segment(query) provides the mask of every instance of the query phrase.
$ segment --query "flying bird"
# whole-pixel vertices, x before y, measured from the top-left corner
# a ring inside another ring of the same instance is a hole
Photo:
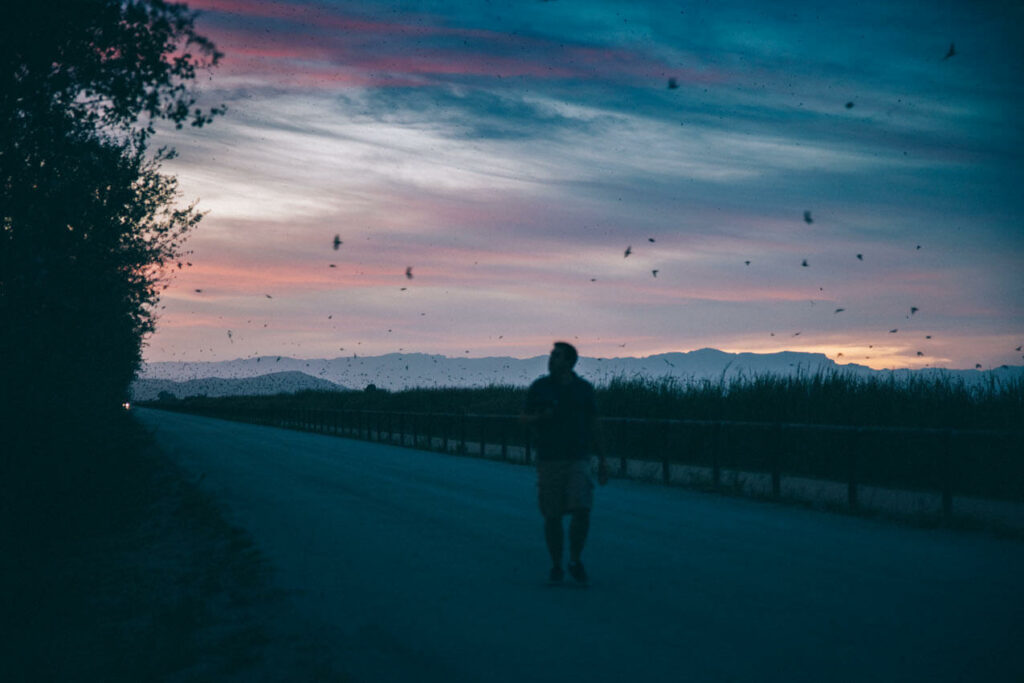
[[[930,335],[926,335],[925,339],[930,339],[933,337]]]
[[[743,263],[745,263],[745,265],[749,266],[751,262],[750,260],[747,260]]]
[[[924,355],[923,352],[917,350],[916,354],[919,358],[920,357]]]
[[[265,297],[268,299],[272,299],[273,297],[271,295],[267,294],[265,294]]]
[[[919,245],[916,245],[916,250],[920,250],[921,249],[921,245],[917,244]]]
[[[948,59],[956,55],[955,45],[952,41],[947,52],[943,59],[944,60]]]
[[[333,242],[333,248],[334,250],[338,250],[341,244],[343,244],[342,240],[340,239],[340,235],[336,234],[334,237]]]
[[[863,255],[859,253],[856,256],[857,259],[861,261],[863,261]]]
[[[655,239],[653,238],[648,238],[648,241],[651,243],[655,243]]]
[[[652,272],[653,277],[655,277],[656,278],[659,271],[658,269],[653,269]]]
[[[806,224],[811,224],[814,222],[813,221],[810,210],[805,210],[803,213],[804,220]]]
[[[975,369],[981,369],[982,367],[983,366],[979,363],[975,365]]]
[[[631,245],[628,245],[624,253],[624,258],[628,257],[632,252]]]
[[[850,101],[848,101],[845,106],[848,109],[852,109],[854,106],[854,102]]]
[[[201,289],[195,289],[195,292],[198,293],[202,293],[203,290]]]
[[[802,262],[802,267],[808,267],[808,262],[805,258]]]
[[[1022,347],[1023,346],[1017,346],[1015,350],[1019,352],[1021,351]]]
[[[405,276],[409,279],[413,279],[412,268],[412,266],[407,266],[406,270],[405,271]]]
[[[679,87],[677,79],[674,77],[670,77],[668,80],[668,89],[676,89]]]
[[[894,328],[889,331],[889,333],[896,333],[898,332],[898,328]]]
[[[910,314],[913,315],[919,310],[917,307],[912,306],[910,310]]]
[[[334,263],[328,265],[330,266],[328,267],[332,268],[336,268],[336,264],[332,264]]]
[[[845,311],[845,308],[837,308],[836,310],[835,308],[834,314],[837,314]]]

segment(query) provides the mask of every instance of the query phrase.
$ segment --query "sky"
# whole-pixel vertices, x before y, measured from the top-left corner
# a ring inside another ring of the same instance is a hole
[[[146,361],[215,361],[266,355],[312,358],[418,352],[464,357],[543,355],[557,338],[575,343],[585,357],[641,356],[710,347],[732,352],[808,351],[877,368],[1024,365],[1024,195],[1022,103],[1024,46],[1014,34],[1024,17],[1020,3],[886,0],[845,3],[792,1],[646,2],[638,1],[400,2],[193,0],[197,28],[225,54],[220,67],[197,78],[203,104],[227,104],[227,114],[205,128],[161,132],[155,141],[180,153],[163,170],[178,177],[183,203],[196,200],[206,216],[187,242],[181,269],[173,265],[144,354]]]

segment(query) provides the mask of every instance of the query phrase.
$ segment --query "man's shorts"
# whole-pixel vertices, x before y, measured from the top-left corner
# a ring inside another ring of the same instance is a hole
[[[594,484],[590,474],[591,465],[590,458],[585,459],[542,461],[537,462],[538,480],[538,498],[541,514],[545,517],[560,517],[575,510],[592,508]]]

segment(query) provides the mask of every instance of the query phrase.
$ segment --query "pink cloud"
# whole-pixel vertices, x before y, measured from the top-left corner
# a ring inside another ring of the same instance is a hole
[[[628,49],[591,47],[483,29],[452,28],[442,25],[442,19],[425,15],[403,15],[402,22],[373,21],[341,14],[337,10],[312,4],[287,5],[271,2],[241,2],[237,0],[200,0],[193,7],[219,13],[288,23],[264,29],[225,27],[214,23],[206,30],[225,53],[224,70],[233,73],[248,72],[269,76],[285,73],[301,79],[302,86],[375,83],[402,75],[525,76],[542,79],[620,80],[676,78],[680,83],[704,84],[723,81],[725,76],[716,69],[682,68]],[[360,79],[350,75],[329,78],[317,61],[372,72]],[[420,42],[424,36],[460,38],[469,44],[457,48],[433,47],[428,50]],[[269,68],[260,61],[289,61],[286,67]]]

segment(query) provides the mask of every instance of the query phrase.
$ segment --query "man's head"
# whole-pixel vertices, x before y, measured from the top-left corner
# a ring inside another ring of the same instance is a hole
[[[554,343],[548,362],[549,373],[558,376],[563,376],[569,374],[572,370],[578,358],[578,353],[574,346],[566,342],[559,341]]]

